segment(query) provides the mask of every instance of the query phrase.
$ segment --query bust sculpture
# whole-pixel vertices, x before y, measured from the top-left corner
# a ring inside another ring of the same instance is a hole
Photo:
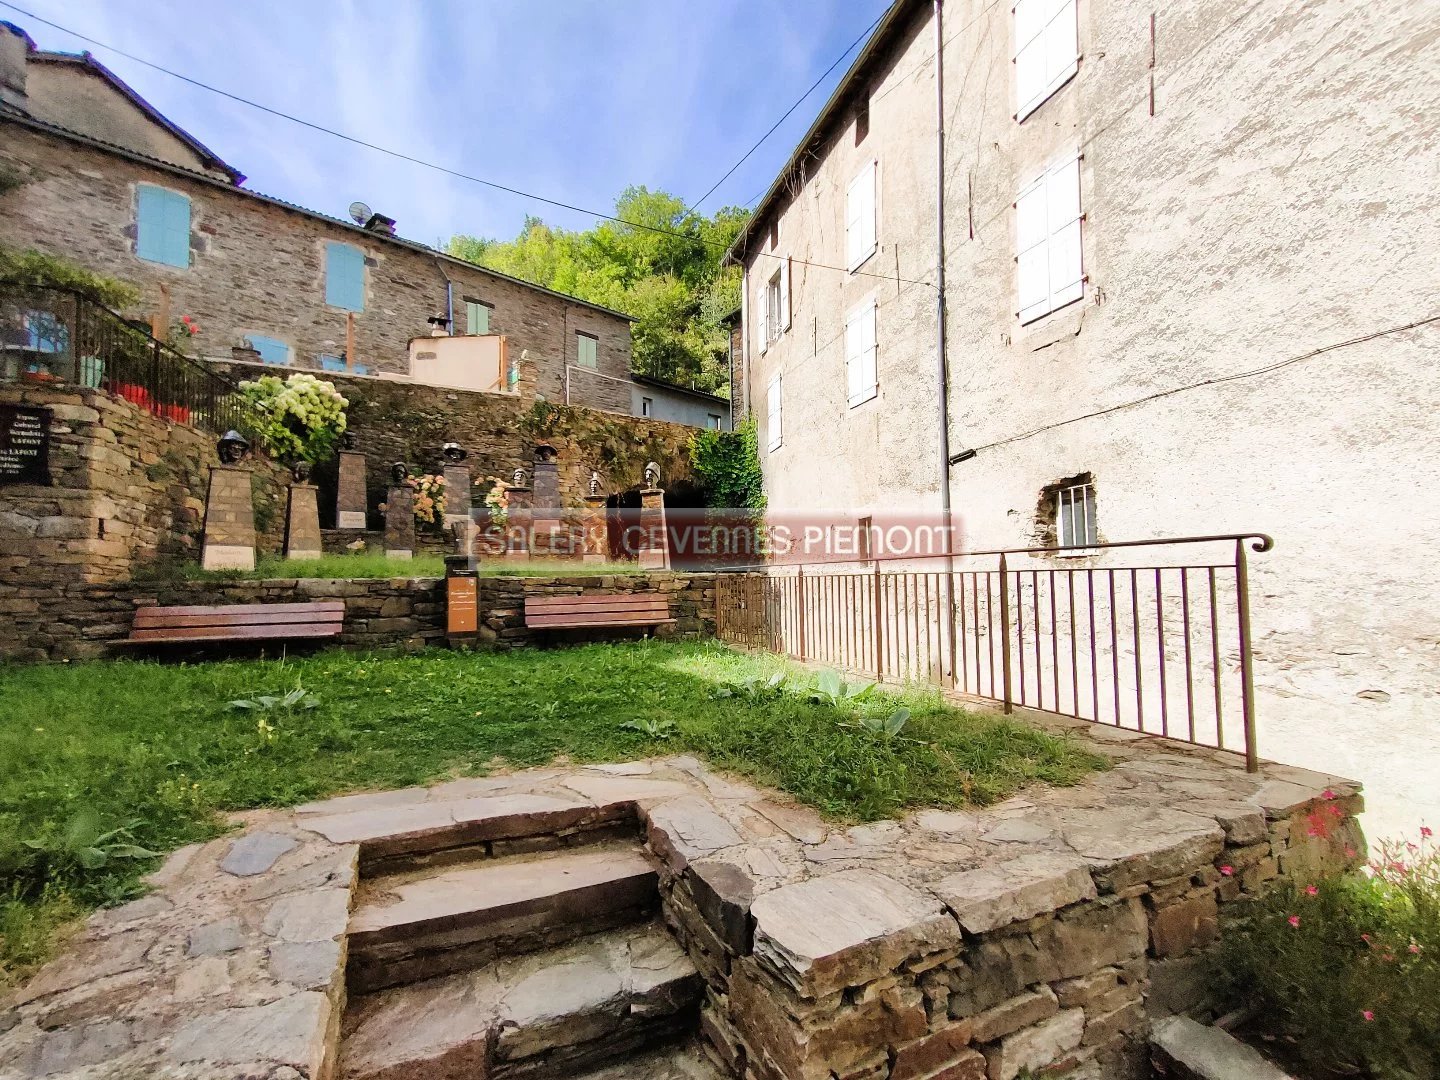
[[[395,485],[400,485],[404,483],[409,475],[409,470],[407,465],[403,462],[398,461],[392,464],[391,469],[392,480]]]
[[[227,465],[234,465],[239,463],[249,448],[249,442],[235,430],[228,430],[217,442],[217,452],[221,462]]]
[[[452,464],[457,464],[465,460],[467,456],[467,451],[458,443],[451,441],[442,445],[442,455],[446,461]]]

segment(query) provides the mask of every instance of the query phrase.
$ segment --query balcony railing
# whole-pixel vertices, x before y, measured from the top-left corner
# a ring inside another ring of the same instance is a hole
[[[1243,750],[1251,770],[1258,768],[1247,551],[1268,552],[1274,542],[1262,533],[1101,544],[1078,553],[1073,549],[1045,548],[960,553],[923,559],[879,559],[860,569],[811,564],[721,575],[717,585],[717,636],[726,641],[902,683],[933,683],[966,695],[999,702],[1006,713],[1018,705],[1223,749]]]
[[[235,383],[182,354],[93,300],[70,290],[0,281],[0,382],[101,389],[129,401],[168,421],[189,424],[217,434],[241,426],[240,403]]]

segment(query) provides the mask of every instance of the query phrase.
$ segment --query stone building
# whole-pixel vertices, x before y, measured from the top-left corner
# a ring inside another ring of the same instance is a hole
[[[61,256],[141,287],[145,312],[169,324],[188,314],[203,328],[191,347],[204,355],[231,359],[233,347],[254,349],[248,355],[259,364],[338,371],[451,385],[467,359],[436,358],[436,350],[411,349],[411,341],[429,336],[438,316],[457,334],[492,339],[469,348],[485,377],[460,376],[463,387],[631,413],[630,322],[626,315],[475,266],[394,234],[394,222],[378,213],[356,224],[242,188],[243,175],[166,119],[92,57],[40,52],[21,29],[0,23],[0,165],[12,178],[0,200],[0,243]]]
[[[1071,545],[1050,567],[1107,566],[1092,543],[1260,530],[1275,536],[1275,550],[1252,560],[1251,588],[1261,753],[1365,780],[1376,835],[1440,821],[1440,752],[1435,748],[1439,570],[1427,550],[1440,525],[1440,505],[1427,494],[1440,472],[1431,420],[1440,401],[1435,283],[1440,280],[1440,174],[1433,151],[1440,94],[1434,59],[1440,9],[1393,0],[1358,6],[1337,0],[1256,5],[1196,0],[1156,9],[1118,0],[952,1],[897,0],[796,149],[729,254],[745,268],[745,344],[734,381],[743,406],[757,418],[769,506],[862,518],[887,506],[936,511],[946,493],[972,550]]]

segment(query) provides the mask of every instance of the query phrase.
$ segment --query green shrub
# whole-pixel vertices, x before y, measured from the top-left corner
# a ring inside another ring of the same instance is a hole
[[[766,505],[758,448],[758,434],[754,417],[748,417],[732,432],[706,430],[698,432],[692,438],[689,450],[692,466],[704,489],[710,506],[761,511]]]
[[[1328,879],[1312,886],[1288,883],[1263,900],[1255,902],[1232,929],[1217,957],[1219,978],[1233,996],[1254,1005],[1265,1029],[1289,1042],[1298,1056],[1322,1075],[1361,1073],[1383,1080],[1433,1080],[1440,1075],[1440,855],[1429,829],[1422,829],[1420,843],[1385,842],[1364,876]]]
[[[298,371],[284,380],[270,374],[239,384],[249,427],[272,459],[288,461],[323,462],[331,456],[347,425],[346,412],[348,402],[332,383]]]
[[[121,309],[135,305],[140,299],[139,289],[129,283],[100,275],[64,259],[35,250],[17,250],[0,245],[0,279],[20,284],[73,290],[107,307]]]

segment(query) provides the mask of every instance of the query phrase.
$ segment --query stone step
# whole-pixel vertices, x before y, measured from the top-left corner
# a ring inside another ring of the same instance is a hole
[[[426,869],[362,882],[349,925],[347,979],[351,993],[362,993],[476,968],[498,957],[536,951],[583,935],[645,919],[658,905],[658,876],[638,841],[608,843],[566,852],[490,859],[440,870]]]
[[[683,1042],[648,1050],[584,1073],[572,1080],[731,1080],[733,1074],[721,1070],[707,1054],[694,1038]]]
[[[344,1023],[340,1071],[341,1080],[411,1080],[471,1077],[493,1080],[574,1077],[577,1072],[623,1058],[694,1031],[702,984],[686,953],[657,920],[592,935],[539,952],[495,961],[484,968],[353,998]],[[626,1072],[613,1075],[709,1080],[716,1073],[695,1071]],[[686,1052],[677,1068],[689,1068],[691,1054]]]
[[[1162,1075],[1182,1080],[1292,1080],[1289,1075],[1268,1061],[1256,1050],[1220,1028],[1201,1024],[1187,1017],[1178,1016],[1160,1020],[1154,1025],[1151,1037],[1152,1064]]]

